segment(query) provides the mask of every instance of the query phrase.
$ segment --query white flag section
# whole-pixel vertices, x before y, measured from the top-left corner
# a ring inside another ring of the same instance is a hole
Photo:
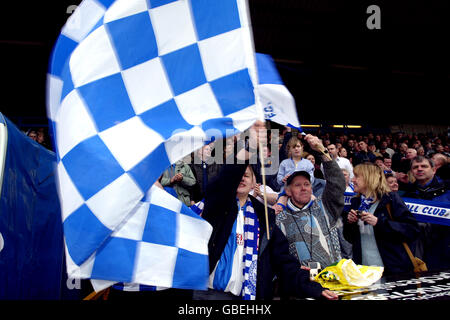
[[[258,73],[259,84],[256,89],[256,93],[258,96],[264,111],[264,115],[265,119],[278,123],[282,125],[289,126],[301,130],[300,123],[298,119],[295,101],[293,97],[284,84],[277,70],[274,62],[271,56],[264,54],[256,53],[256,57]]]
[[[261,112],[255,101],[256,69],[247,5],[244,0],[84,0],[64,26],[53,51],[48,78],[47,110],[53,125],[58,162],[58,179],[65,238],[68,273],[70,277],[97,279],[96,283],[123,282],[165,287],[206,289],[208,276],[207,244],[211,233],[211,226],[174,198],[152,185],[168,166],[200,147],[213,136],[222,138],[244,131],[254,123]]]

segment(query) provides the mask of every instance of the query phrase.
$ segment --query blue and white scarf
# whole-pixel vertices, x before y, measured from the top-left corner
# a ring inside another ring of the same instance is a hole
[[[353,193],[354,191],[354,185],[351,181],[348,186],[351,190]]]
[[[241,296],[243,300],[256,300],[256,294],[257,264],[258,255],[259,229],[259,223],[250,199],[241,209],[238,202],[239,212],[226,245],[218,262],[213,272],[210,276],[209,288]]]
[[[361,202],[359,207],[358,210],[364,211],[368,211],[374,202],[375,202],[373,198],[369,197],[365,197],[364,195],[361,195]]]
[[[361,243],[362,265],[377,266],[383,267],[384,266],[376,241],[373,226],[359,220],[358,219],[358,224],[360,232]],[[374,213],[379,203],[372,198],[361,195],[361,203],[358,209],[367,212]]]
[[[244,254],[243,259],[244,263],[244,271],[243,269],[244,279],[242,293],[243,300],[256,300],[256,285],[257,265],[258,255],[259,233],[259,222],[250,200],[248,200],[245,206],[244,215]]]
[[[190,209],[195,213],[200,216],[202,216],[203,211],[204,207],[204,199],[202,199],[202,200],[190,206]]]

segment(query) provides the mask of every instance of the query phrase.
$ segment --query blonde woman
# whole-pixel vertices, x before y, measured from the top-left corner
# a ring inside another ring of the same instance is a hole
[[[385,274],[408,273],[413,271],[413,266],[402,244],[404,242],[411,244],[419,237],[419,228],[417,222],[398,194],[390,190],[383,172],[379,167],[371,163],[358,164],[354,169],[354,177],[352,181],[354,185],[354,190],[358,195],[352,199],[349,212],[344,212],[344,236],[353,246],[353,259],[357,264],[383,266]],[[387,208],[390,203],[392,218],[391,219]]]

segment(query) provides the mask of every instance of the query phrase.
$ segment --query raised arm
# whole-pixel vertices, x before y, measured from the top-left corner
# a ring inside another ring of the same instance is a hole
[[[323,166],[325,173],[326,183],[324,191],[322,195],[322,199],[327,210],[332,217],[336,220],[342,213],[344,205],[345,179],[341,169],[336,162],[332,159],[327,150],[316,136],[308,135],[304,138],[310,145],[312,149],[321,153]]]

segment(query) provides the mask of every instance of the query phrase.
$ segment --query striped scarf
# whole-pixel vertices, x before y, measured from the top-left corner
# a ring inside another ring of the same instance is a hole
[[[244,253],[243,260],[245,264],[243,272],[244,278],[242,293],[243,300],[256,300],[256,286],[257,264],[258,255],[259,229],[259,222],[250,200],[248,200],[245,206],[244,215]]]
[[[258,251],[259,235],[259,222],[251,201],[248,199],[244,206],[243,211],[244,220],[243,233],[244,246],[242,260],[244,264],[243,272],[244,280],[242,284],[241,297],[242,295],[243,300],[256,300],[256,283]],[[232,265],[225,266],[217,266],[215,273],[214,288],[220,290],[224,290],[230,280]],[[235,255],[235,249],[229,251],[225,249],[219,262],[222,261],[227,261],[227,263],[234,260],[233,255]],[[201,216],[204,206],[204,198],[201,201],[195,204],[190,207],[195,213]],[[229,242],[236,243],[236,234],[231,232]],[[224,255],[228,257],[222,260]],[[220,279],[216,283],[216,278]]]
[[[359,210],[364,211],[368,211],[374,202],[374,199],[369,197],[365,197],[364,195],[361,195],[361,203],[358,209]]]

